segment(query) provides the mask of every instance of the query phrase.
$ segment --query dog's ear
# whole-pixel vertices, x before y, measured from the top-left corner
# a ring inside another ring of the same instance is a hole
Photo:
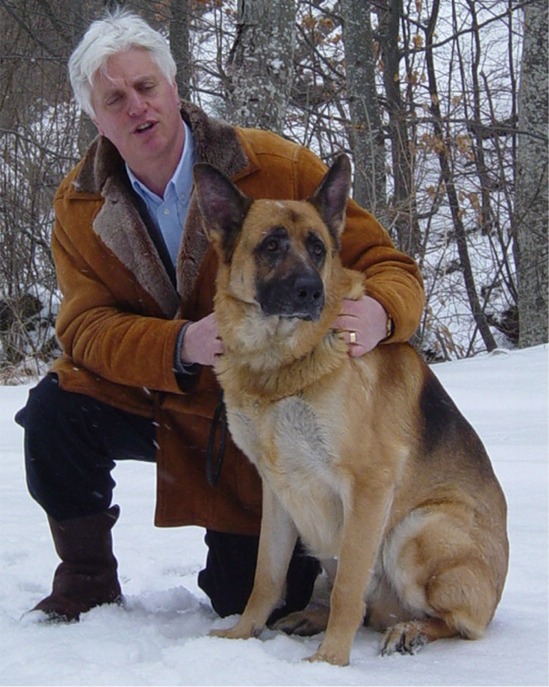
[[[252,201],[246,196],[222,173],[218,169],[207,163],[199,163],[194,165],[193,172],[196,196],[199,208],[204,220],[204,227],[208,238],[218,250],[221,258],[225,261],[230,260],[234,248],[235,242]]]
[[[341,154],[336,159],[323,178],[315,193],[308,200],[315,206],[334,238],[335,246],[339,246],[339,238],[344,226],[346,208],[351,182],[351,167],[349,159],[345,154]]]

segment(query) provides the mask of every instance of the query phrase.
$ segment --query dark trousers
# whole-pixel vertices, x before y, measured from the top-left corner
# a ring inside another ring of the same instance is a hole
[[[118,460],[132,459],[155,462],[155,427],[151,420],[118,409],[81,394],[67,392],[60,389],[57,377],[50,373],[31,391],[26,406],[18,412],[15,419],[25,430],[24,442],[27,483],[30,494],[54,520],[60,521],[105,512],[111,505],[115,483],[110,473]],[[198,584],[208,595],[216,612],[222,616],[242,612],[252,588],[257,556],[258,538],[207,530],[205,539],[208,549],[205,569],[199,572]],[[286,605],[275,613],[277,617],[302,608],[308,603],[320,566],[316,560],[305,555],[298,543],[288,571]]]

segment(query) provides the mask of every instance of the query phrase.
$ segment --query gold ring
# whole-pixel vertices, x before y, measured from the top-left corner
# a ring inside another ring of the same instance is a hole
[[[350,340],[350,344],[356,344],[357,340],[357,336],[355,331],[351,331],[349,332]]]

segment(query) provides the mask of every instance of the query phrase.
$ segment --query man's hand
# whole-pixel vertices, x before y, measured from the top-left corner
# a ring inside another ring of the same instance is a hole
[[[358,300],[344,299],[342,311],[333,324],[333,329],[342,331],[349,346],[349,355],[353,357],[359,357],[370,351],[382,340],[387,337],[387,329],[388,317],[386,312],[379,302],[368,296],[363,296]]]
[[[215,314],[211,314],[202,319],[192,323],[186,329],[181,350],[181,356],[182,362],[186,364],[195,363],[203,365],[213,366],[216,361],[216,357],[222,354],[224,350],[223,343],[219,337]]]

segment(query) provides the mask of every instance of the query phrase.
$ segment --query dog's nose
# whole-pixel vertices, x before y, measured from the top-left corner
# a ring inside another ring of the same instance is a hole
[[[294,293],[298,303],[300,303],[305,306],[314,305],[320,302],[323,296],[323,292],[322,283],[316,275],[299,276],[295,281],[294,288]]]

